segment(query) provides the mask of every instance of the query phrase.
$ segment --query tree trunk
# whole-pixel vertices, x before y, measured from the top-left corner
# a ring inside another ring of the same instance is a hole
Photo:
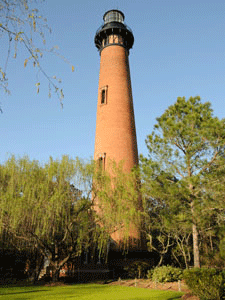
[[[165,256],[160,253],[160,259],[157,265],[158,268],[162,263],[164,257]]]
[[[72,253],[69,254],[69,255],[59,262],[60,261],[55,262],[51,262],[52,268],[52,280],[53,282],[57,282],[59,279],[60,270],[61,270],[63,266],[67,263],[70,258]]]
[[[40,273],[43,266],[44,259],[42,255],[39,254],[37,250],[36,251],[36,264],[35,269],[33,274],[34,274],[33,280],[33,284],[36,284],[38,282]]]
[[[58,259],[59,261],[58,253],[59,249],[58,248],[58,244],[59,243],[55,242],[55,247],[54,260],[55,260],[53,265],[52,272],[52,280],[53,282],[57,282],[59,280],[59,276],[60,270]]]
[[[197,228],[195,215],[194,202],[194,195],[192,194],[191,210],[192,216],[192,227],[193,243],[193,247],[194,263],[194,267],[199,268],[200,268],[200,264],[199,249],[199,245],[198,232]],[[189,188],[192,192],[193,190],[193,185],[191,184],[190,183]]]
[[[194,262],[194,267],[200,268],[200,261],[199,252],[198,235],[197,226],[193,223],[192,227],[193,239],[193,246]]]
[[[59,276],[60,270],[62,268],[57,268],[53,267],[52,270],[52,280],[53,282],[57,282],[59,280]]]

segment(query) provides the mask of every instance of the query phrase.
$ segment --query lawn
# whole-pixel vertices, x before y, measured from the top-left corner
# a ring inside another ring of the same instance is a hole
[[[53,287],[45,286],[14,287],[0,287],[0,299],[8,300],[20,300],[18,299],[27,300],[31,299],[36,300],[40,300],[45,299],[49,300],[58,299],[62,300],[66,299],[73,300],[79,299],[80,300],[127,300],[174,300],[179,299],[183,293],[179,292],[165,291],[153,290],[141,288],[133,287],[115,286],[95,284],[76,284],[78,285],[57,286]]]

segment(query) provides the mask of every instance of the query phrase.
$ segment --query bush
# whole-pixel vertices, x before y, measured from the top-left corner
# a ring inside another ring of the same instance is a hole
[[[135,261],[131,263],[127,266],[123,268],[127,271],[129,277],[132,278],[136,278],[141,279],[139,278],[144,278],[146,274],[146,270],[150,267],[149,263],[142,261]]]
[[[182,270],[178,268],[175,268],[171,266],[164,266],[160,267],[156,267],[154,270],[148,270],[148,272],[147,277],[153,281],[160,282],[173,282],[182,279]]]
[[[194,268],[194,269],[184,271],[184,278],[187,285],[193,293],[193,294],[197,296],[202,300],[216,300],[225,299],[225,271],[219,271],[221,270],[201,268],[203,269],[198,268]]]
[[[151,280],[152,280],[152,276],[154,271],[154,269],[151,269],[147,271],[147,278]]]

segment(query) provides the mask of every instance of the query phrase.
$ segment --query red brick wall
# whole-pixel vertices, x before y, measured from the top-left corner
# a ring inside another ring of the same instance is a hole
[[[123,46],[117,45],[110,45],[102,49],[100,63],[99,86],[98,95],[96,128],[95,147],[94,159],[96,160],[105,154],[105,169],[110,172],[110,159],[115,160],[118,164],[122,159],[124,162],[124,171],[130,172],[131,168],[138,164],[138,155],[135,124],[132,94],[128,55],[127,51]],[[129,234],[132,247],[135,246],[140,245],[140,230],[133,225],[131,225]],[[120,229],[112,234],[112,238],[120,245],[124,232]],[[106,96],[107,94],[106,104],[101,104],[103,88],[106,88]],[[96,211],[101,214],[98,207],[98,199],[96,202]]]
[[[124,160],[124,170],[129,171],[133,166],[138,164],[138,156],[134,116],[131,83],[128,56],[126,49],[124,47],[117,45],[111,45],[104,48],[101,53],[98,97],[96,130],[95,147],[95,153],[94,158],[97,159],[100,154],[106,153],[106,170],[109,158],[114,160],[117,162]],[[107,87],[107,104],[101,104],[101,90],[103,87]]]

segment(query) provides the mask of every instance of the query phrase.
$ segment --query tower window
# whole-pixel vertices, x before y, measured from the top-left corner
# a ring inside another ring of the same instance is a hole
[[[101,99],[100,98],[101,104],[106,104],[107,102],[107,86],[106,86],[102,88],[101,91],[100,95]]]
[[[101,104],[104,104],[106,100],[106,92],[103,88],[101,98]]]
[[[100,170],[103,170],[103,166],[104,162],[103,157],[100,157],[99,160],[99,166]]]
[[[100,171],[105,170],[105,165],[106,153],[102,153],[104,154],[100,154],[98,159],[99,169],[102,170]]]

